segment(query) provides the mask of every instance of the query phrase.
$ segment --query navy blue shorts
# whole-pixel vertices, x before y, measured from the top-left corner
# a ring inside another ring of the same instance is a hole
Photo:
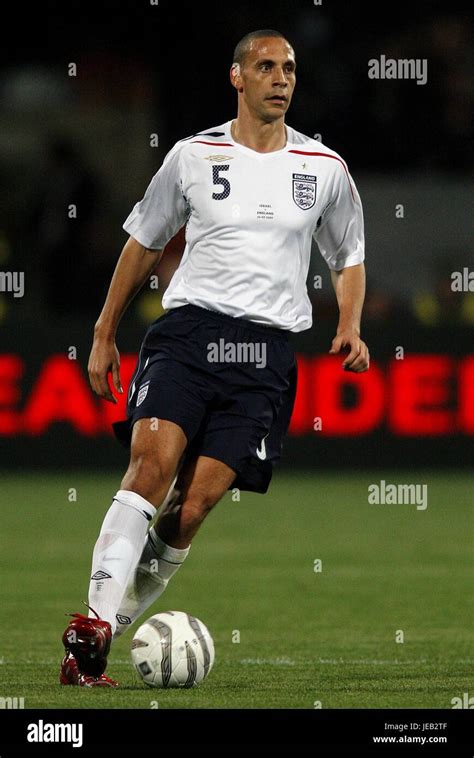
[[[292,413],[296,389],[297,372],[295,356],[286,331],[259,325],[192,305],[187,305],[171,310],[154,322],[146,332],[128,394],[127,420],[113,423],[115,435],[125,445],[129,447],[133,424],[140,418],[154,418],[172,421],[181,427],[188,440],[186,456],[205,455],[223,462],[236,471],[236,478],[230,487],[265,493],[271,480],[273,467],[280,458],[283,438],[286,433]]]

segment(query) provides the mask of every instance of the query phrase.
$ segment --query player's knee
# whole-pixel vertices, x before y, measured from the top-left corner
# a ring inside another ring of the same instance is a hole
[[[146,498],[150,500],[167,485],[172,475],[172,471],[166,471],[167,467],[162,465],[157,458],[146,454],[132,455],[129,466],[122,483],[122,487],[136,492]]]
[[[202,494],[204,495],[194,495],[186,498],[181,507],[181,521],[186,523],[187,525],[194,524],[198,524],[202,522],[208,514],[215,504],[215,500],[210,496]]]

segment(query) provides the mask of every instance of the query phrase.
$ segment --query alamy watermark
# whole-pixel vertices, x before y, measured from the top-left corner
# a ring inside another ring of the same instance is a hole
[[[453,697],[451,700],[452,709],[474,709],[474,696],[470,696],[468,692],[464,692],[462,697]]]
[[[31,743],[71,743],[73,748],[80,748],[83,744],[83,723],[49,723],[41,719],[37,722],[29,723],[27,727],[27,741]]]
[[[474,271],[471,271],[465,266],[462,271],[454,271],[451,275],[451,290],[454,292],[474,292]]]
[[[417,510],[426,510],[428,503],[428,484],[387,484],[384,479],[379,482],[368,485],[368,504],[416,505]]]
[[[0,271],[0,293],[13,293],[13,297],[18,298],[23,298],[25,289],[24,282],[25,277],[24,272],[8,271]]]
[[[387,58],[382,54],[379,59],[373,58],[368,61],[368,75],[369,79],[403,79],[416,80],[417,85],[423,85],[427,83],[428,71],[428,66],[427,59],[399,59]]]
[[[222,337],[218,343],[208,343],[207,348],[207,360],[211,363],[254,363],[257,368],[265,368],[267,364],[267,346],[265,342],[236,343],[226,342]]]
[[[25,697],[14,697],[8,696],[10,697],[0,697],[0,709],[25,709]]]

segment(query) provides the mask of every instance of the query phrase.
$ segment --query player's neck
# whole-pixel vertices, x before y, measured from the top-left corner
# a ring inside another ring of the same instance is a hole
[[[277,151],[284,148],[287,141],[285,125],[283,118],[270,123],[266,123],[243,114],[239,114],[231,123],[231,135],[234,141],[251,149],[263,153]]]

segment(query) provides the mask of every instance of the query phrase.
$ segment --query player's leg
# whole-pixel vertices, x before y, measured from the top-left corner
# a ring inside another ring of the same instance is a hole
[[[126,473],[121,483],[121,489],[132,491],[147,499],[156,508],[161,505],[174,477],[180,460],[187,445],[187,439],[182,429],[178,424],[165,420],[143,418],[136,421],[133,427],[130,462]]]
[[[183,563],[189,552],[190,546],[180,550],[175,549],[160,540],[151,526],[146,535],[141,555],[136,567],[131,573],[116,616],[117,625],[114,635],[115,640],[129,629],[130,625],[160,596],[166,587],[169,580],[176,572]],[[176,503],[182,492],[182,479],[176,476],[162,504],[162,508],[172,508]],[[183,462],[182,471],[190,464]]]
[[[149,524],[155,514],[155,508],[160,505],[169,490],[187,443],[186,435],[177,424],[163,420],[155,424],[149,419],[140,419],[134,424],[131,445],[131,455],[129,467],[106,515],[93,552],[92,570],[89,591],[90,614],[88,619],[77,613],[63,635],[67,656],[75,657],[75,661],[63,661],[61,677],[62,683],[82,684],[77,679],[73,663],[77,662],[78,673],[91,679],[103,676],[111,640],[116,624],[116,616],[129,578],[140,558]]]
[[[171,503],[161,512],[154,531],[160,539],[175,549],[181,549],[185,546],[190,544],[202,523],[210,511],[219,501],[231,485],[235,478],[236,472],[222,461],[201,455],[191,461],[189,465],[183,473],[182,481],[178,488],[182,488],[182,494],[175,503]]]
[[[131,455],[129,467],[106,515],[98,538],[94,548],[89,596],[89,605],[99,614],[100,618],[109,622],[114,632],[116,624],[115,616],[119,608],[129,577],[140,557],[148,527],[155,514],[155,509],[162,503],[175,475],[176,470],[187,443],[185,435],[179,426],[169,421],[158,421],[157,427],[148,419],[141,419],[134,424],[131,445]]]
[[[235,479],[235,471],[221,461],[205,456],[197,456],[185,460],[175,485],[170,491],[161,511],[156,525],[151,527],[145,540],[143,551],[137,566],[130,578],[117,615],[117,625],[115,637],[119,636],[161,596],[169,582],[184,561],[189,551],[191,542],[206,516],[222,497]]]

